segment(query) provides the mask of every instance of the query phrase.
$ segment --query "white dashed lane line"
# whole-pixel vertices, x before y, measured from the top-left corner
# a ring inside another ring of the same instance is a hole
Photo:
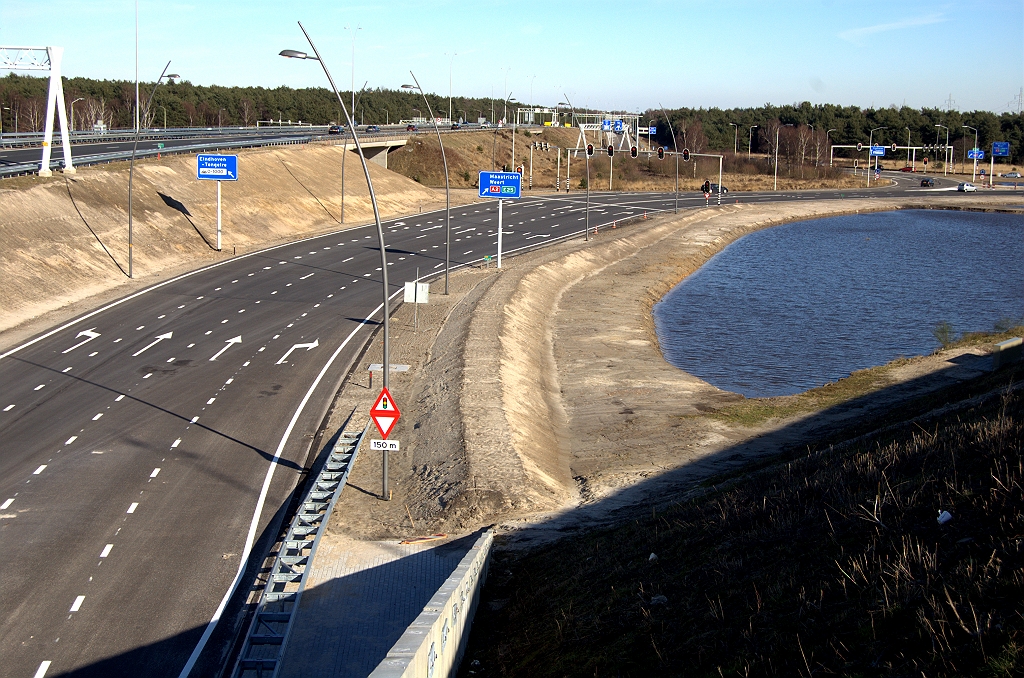
[[[113,544],[107,544],[103,549],[99,557],[104,558],[108,557],[113,547]]]
[[[12,505],[15,500],[14,498],[10,498],[6,500],[1,504],[0,505],[0,510],[4,510],[8,508]]]
[[[85,597],[84,595],[80,595],[76,597],[76,598],[70,609],[71,613],[78,612],[81,608],[82,604],[84,603]]]
[[[13,409],[14,409],[15,405],[13,404],[11,404],[4,408],[3,412],[7,412]]]
[[[128,514],[133,514],[137,508],[139,504],[138,502],[133,502],[129,507],[126,512]]]

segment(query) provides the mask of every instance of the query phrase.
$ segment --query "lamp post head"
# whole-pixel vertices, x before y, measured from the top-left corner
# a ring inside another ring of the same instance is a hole
[[[400,88],[407,89],[418,89],[416,86],[408,84],[403,84]]]
[[[182,77],[178,74],[169,74],[165,76],[167,80],[168,80],[172,82],[177,79],[179,79]]]
[[[301,51],[293,50],[282,50],[279,54],[280,56],[288,58],[319,60],[314,56],[310,56],[306,53]]]

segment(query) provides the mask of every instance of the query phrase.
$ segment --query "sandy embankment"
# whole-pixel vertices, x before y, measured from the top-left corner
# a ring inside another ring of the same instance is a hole
[[[331,525],[333,534],[375,538],[405,536],[432,531],[460,532],[490,523],[531,523],[570,511],[574,518],[603,514],[642,495],[619,491],[660,477],[682,485],[820,435],[832,422],[806,414],[745,429],[702,414],[739,399],[673,367],[662,358],[654,333],[650,309],[664,293],[730,242],[752,231],[790,221],[918,205],[921,199],[733,205],[663,217],[601,233],[589,244],[577,239],[510,260],[500,273],[491,268],[457,272],[452,278],[452,296],[444,298],[435,282],[430,305],[420,310],[420,332],[412,332],[412,309],[403,307],[394,315],[392,361],[413,365],[409,372],[392,376],[392,392],[405,413],[391,437],[401,440],[402,452],[391,455],[391,503],[380,502],[380,457],[364,451],[350,479],[355,490],[344,493]],[[375,341],[339,396],[330,427],[338,426],[350,412],[365,412],[372,396],[364,370],[367,363],[380,361],[380,341]],[[943,369],[945,379],[970,377],[976,369],[952,364],[944,354],[901,369],[896,378],[906,380]],[[928,196],[929,204],[964,204],[957,196]],[[657,491],[658,481],[645,483],[646,491]],[[837,413],[832,421],[846,420],[850,413]]]
[[[133,220],[134,280],[127,279],[127,221],[128,166],[124,163],[80,168],[75,175],[8,179],[0,184],[0,345],[7,346],[79,313],[163,279],[249,251],[373,221],[364,175],[354,153],[346,160],[345,219],[341,224],[341,146],[322,144],[238,150],[241,178],[236,182],[222,182],[223,235],[221,252],[216,251],[216,188],[213,182],[195,180],[195,156],[181,155],[137,162],[135,171]],[[382,218],[444,207],[444,192],[427,188],[403,176],[369,163]],[[452,195],[455,204],[475,200],[475,192],[460,191]]]

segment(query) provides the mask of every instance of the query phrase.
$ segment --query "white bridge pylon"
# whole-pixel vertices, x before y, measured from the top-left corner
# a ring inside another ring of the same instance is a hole
[[[49,71],[48,97],[39,175],[44,177],[51,176],[50,163],[55,109],[59,122],[64,162],[64,174],[74,174],[68,128],[68,119],[62,83],[61,66],[63,47],[10,47],[0,46],[0,70],[17,70]]]

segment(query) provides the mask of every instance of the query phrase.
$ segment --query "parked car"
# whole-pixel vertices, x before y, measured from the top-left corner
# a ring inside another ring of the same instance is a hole
[[[407,124],[406,129],[406,131],[410,132],[414,132],[418,131],[417,125],[413,124]]]
[[[328,134],[333,135],[342,134],[343,130],[342,126],[336,125],[330,125],[328,129]]]
[[[934,178],[923,178],[920,183],[921,187],[935,187]]]
[[[365,130],[366,133],[378,133],[381,131],[379,126],[377,125],[368,125]]]
[[[971,183],[967,182],[963,182],[958,184],[957,191],[962,192],[976,192],[978,188]]]
[[[1015,172],[1010,172],[1003,175],[1004,177],[1009,178],[1021,178],[1022,176],[1023,175],[1019,172],[1013,171]]]
[[[714,183],[710,184],[710,192],[713,194],[717,194],[719,190],[719,185]],[[729,191],[729,189],[723,185],[721,188],[721,193],[726,195]]]

